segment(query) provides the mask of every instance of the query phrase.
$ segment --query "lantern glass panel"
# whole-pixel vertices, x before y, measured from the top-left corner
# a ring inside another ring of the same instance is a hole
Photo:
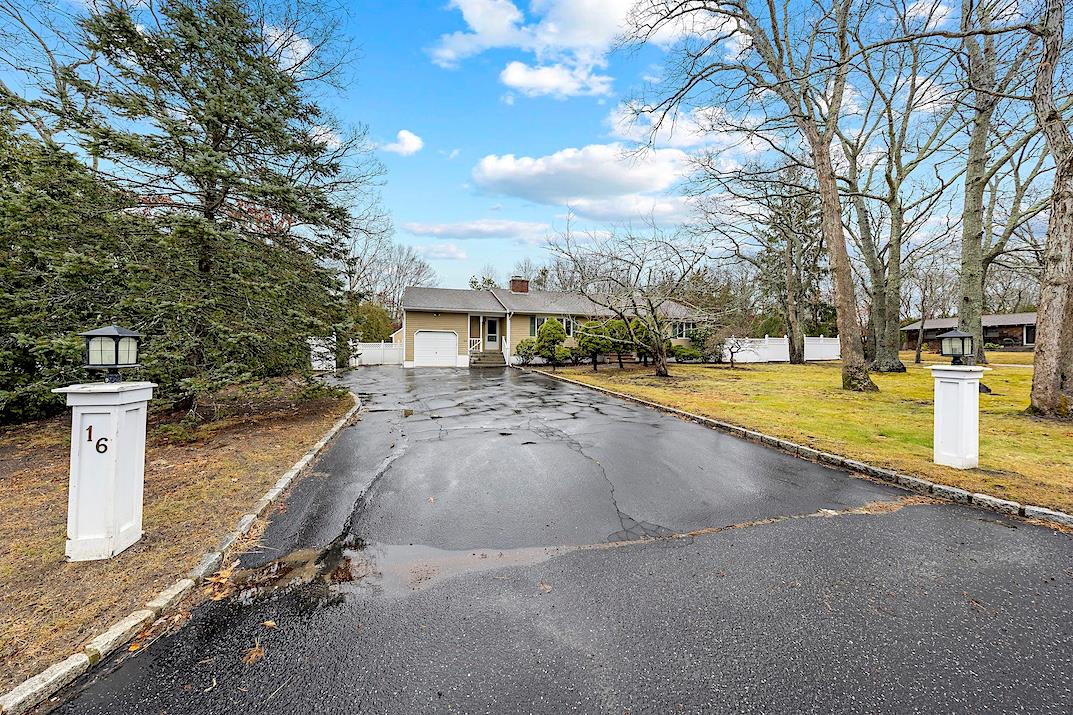
[[[122,365],[134,365],[137,361],[137,349],[138,345],[136,339],[132,337],[124,337],[119,340],[118,349],[118,355],[117,364]]]
[[[963,355],[961,338],[946,338],[947,346],[947,351],[950,356],[959,356]]]
[[[115,343],[110,337],[94,337],[90,339],[88,347],[88,365],[110,365],[114,363],[115,353]]]

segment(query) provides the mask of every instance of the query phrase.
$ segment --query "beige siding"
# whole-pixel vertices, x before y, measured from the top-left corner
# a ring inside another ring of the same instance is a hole
[[[515,314],[511,317],[510,336],[510,355],[515,355],[517,346],[521,340],[536,336],[530,335],[530,319],[534,314]],[[563,345],[567,347],[572,347],[576,346],[576,339],[569,335]],[[547,314],[537,314],[536,317],[560,317]],[[580,324],[587,321],[581,319],[577,319],[576,323]]]
[[[458,355],[466,355],[468,351],[467,330],[467,315],[458,313],[441,313],[406,311],[405,316],[405,361],[410,362],[414,361],[414,334],[420,330],[452,330],[457,333],[458,343]]]
[[[531,337],[529,333],[530,318],[530,314],[514,314],[510,319],[510,338],[509,355],[515,355],[518,343],[522,340]]]

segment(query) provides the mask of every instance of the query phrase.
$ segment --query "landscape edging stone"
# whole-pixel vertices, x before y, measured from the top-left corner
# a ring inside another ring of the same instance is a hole
[[[511,366],[515,369],[542,375],[559,381],[589,389],[636,403],[718,429],[731,435],[777,448],[805,459],[839,467],[887,481],[910,490],[932,495],[947,500],[1009,514],[1050,522],[1066,527],[1073,527],[1073,515],[1043,507],[1023,504],[980,493],[973,493],[960,488],[934,483],[922,478],[904,474],[818,450],[809,447],[676,408],[617,391],[586,383],[543,370]]]

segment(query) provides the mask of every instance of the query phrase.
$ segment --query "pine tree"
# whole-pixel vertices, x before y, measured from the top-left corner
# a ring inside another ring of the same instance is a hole
[[[346,197],[369,187],[379,170],[363,152],[363,134],[340,138],[330,129],[333,123],[309,96],[298,70],[285,68],[247,6],[239,0],[166,0],[150,14],[136,15],[136,10],[111,2],[101,4],[82,23],[88,49],[103,58],[106,80],[95,90],[99,112],[86,118],[89,151],[107,174],[160,224],[168,250],[189,260],[172,280],[184,286],[186,326],[171,346],[189,394],[249,374],[276,374],[301,367],[309,359],[305,336],[327,333],[346,311],[326,262],[341,257],[341,241],[350,227]]]

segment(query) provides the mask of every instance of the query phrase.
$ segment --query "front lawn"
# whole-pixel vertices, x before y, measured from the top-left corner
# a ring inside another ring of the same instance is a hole
[[[81,648],[85,642],[144,604],[195,566],[278,479],[353,405],[351,398],[297,381],[280,380],[252,389],[233,388],[204,401],[202,417],[193,421],[184,413],[151,413],[146,454],[143,539],[110,560],[68,563],[64,559],[71,414],[0,430],[0,623],[0,651],[5,667],[0,675],[0,692]]]
[[[1033,364],[1034,352],[1010,351],[989,351],[985,354],[990,364],[1003,365],[1022,365],[1029,366]],[[937,353],[924,351],[921,357],[923,363],[948,363],[950,358],[945,358]],[[912,364],[915,356],[915,351],[909,350],[899,352],[899,357],[907,366]]]
[[[740,366],[734,369],[721,365],[671,365],[671,378],[657,378],[649,368],[601,368],[599,374],[583,367],[560,370],[561,375],[731,423],[872,464],[922,476],[946,484],[1026,503],[1073,511],[1073,422],[1043,420],[1022,414],[1027,405],[1033,371],[1020,367],[996,368],[984,378],[994,394],[981,396],[981,467],[975,470],[957,470],[932,464],[933,381],[928,368],[910,365],[907,374],[872,374],[881,391],[877,394],[854,393],[841,390],[838,363],[802,365],[768,364]]]

